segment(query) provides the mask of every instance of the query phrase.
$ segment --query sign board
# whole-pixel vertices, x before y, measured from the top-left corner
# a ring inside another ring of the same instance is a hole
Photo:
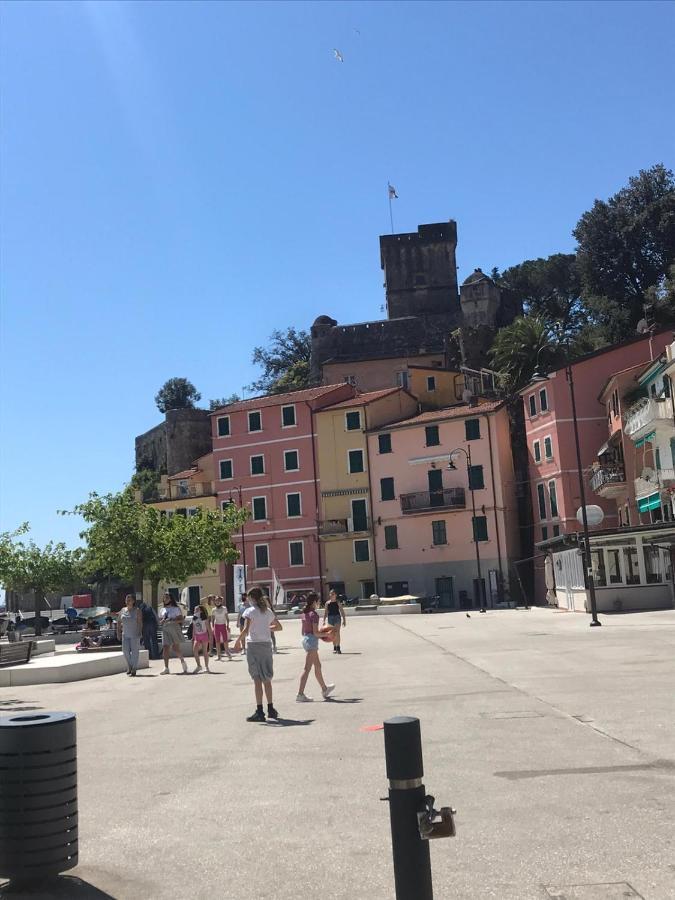
[[[586,505],[586,516],[588,525],[591,527],[601,524],[604,518],[604,512],[598,505]],[[576,518],[580,525],[583,525],[583,512],[581,507],[577,511]]]
[[[239,602],[242,594],[246,593],[246,577],[245,566],[241,564],[235,564],[233,567],[233,587],[235,607]]]
[[[89,594],[73,595],[72,600],[72,604],[74,608],[81,609],[88,609],[92,607],[92,595],[88,593]]]

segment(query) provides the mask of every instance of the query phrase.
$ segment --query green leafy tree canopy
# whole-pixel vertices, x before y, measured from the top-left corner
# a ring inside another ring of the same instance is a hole
[[[520,264],[507,269],[495,279],[501,288],[508,290],[522,303],[525,312],[549,322],[559,322],[566,332],[575,332],[585,323],[583,303],[581,296],[581,282],[574,254],[555,254],[544,259],[527,260]]]
[[[310,370],[311,338],[307,331],[289,327],[285,331],[275,330],[270,337],[269,347],[254,347],[252,362],[262,367],[263,375],[250,386],[252,390],[263,393],[280,393],[304,389],[310,386]]]
[[[160,412],[164,414],[169,410],[176,409],[194,408],[196,403],[201,399],[201,395],[190,381],[184,378],[173,378],[166,381],[155,396],[155,402]]]
[[[46,594],[53,591],[63,590],[81,582],[83,553],[81,549],[69,550],[65,544],[49,542],[42,549],[31,540],[26,542],[20,538],[29,531],[29,524],[25,523],[13,532],[0,533],[0,582],[7,589],[24,592],[33,591],[35,599],[36,635],[41,633],[39,614]]]
[[[88,526],[80,535],[86,542],[91,563],[102,571],[116,574],[133,582],[136,590],[141,591],[144,579],[151,582],[153,603],[156,603],[158,583],[162,580],[182,582],[191,576],[201,573],[207,566],[220,561],[235,562],[239,554],[232,544],[231,535],[248,516],[248,512],[231,505],[223,512],[201,509],[193,516],[180,515],[162,516],[158,510],[135,499],[131,487],[119,493],[103,495],[91,494],[86,502],[75,507],[72,513],[83,517]]]
[[[675,260],[675,178],[672,171],[659,163],[631,178],[627,185],[606,201],[596,200],[592,208],[582,215],[573,233],[578,243],[577,260],[585,301],[591,316],[603,325],[609,339],[617,340],[635,334],[636,325],[644,316],[644,304],[650,289],[657,288],[669,277],[669,270]],[[675,310],[671,309],[672,321],[675,316]]]
[[[236,393],[232,393],[231,395],[221,398],[213,399],[209,401],[209,407],[212,412],[222,407],[241,400],[241,397]]]

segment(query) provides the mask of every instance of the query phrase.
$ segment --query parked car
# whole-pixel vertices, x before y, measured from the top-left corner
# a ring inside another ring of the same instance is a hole
[[[21,626],[20,631],[22,632],[30,630],[34,631],[36,623],[36,616],[30,617],[23,617],[21,621]],[[48,629],[51,624],[51,621],[48,617],[40,616],[40,624],[43,632]]]
[[[75,620],[64,616],[51,620],[51,631],[56,634],[64,634],[69,631],[73,632],[81,631],[85,624],[85,620],[78,616]]]

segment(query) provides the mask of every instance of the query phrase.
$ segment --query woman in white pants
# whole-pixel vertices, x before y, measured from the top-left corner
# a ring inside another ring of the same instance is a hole
[[[136,607],[134,595],[128,594],[125,599],[125,606],[121,611],[118,618],[118,636],[121,640],[123,652],[127,663],[127,675],[136,677],[142,632],[142,617],[140,609]]]

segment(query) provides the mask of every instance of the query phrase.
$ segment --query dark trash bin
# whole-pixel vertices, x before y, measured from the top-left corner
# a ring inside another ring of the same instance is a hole
[[[38,880],[61,873],[76,866],[78,862],[76,715],[70,712],[22,714],[0,718],[0,875],[17,882]]]

